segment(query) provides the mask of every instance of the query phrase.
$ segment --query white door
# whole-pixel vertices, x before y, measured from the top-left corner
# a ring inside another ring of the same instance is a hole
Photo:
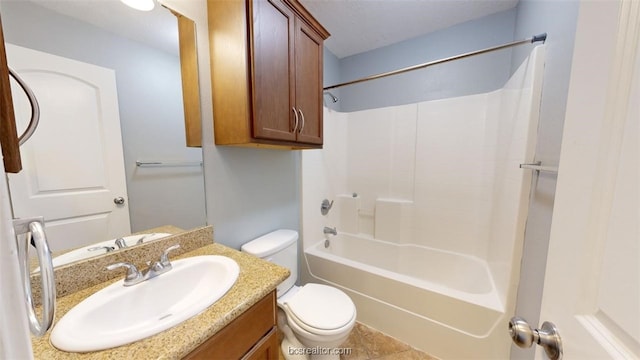
[[[130,234],[130,225],[118,107],[115,74],[113,70],[13,45],[7,44],[8,63],[32,89],[38,99],[41,114],[40,123],[32,138],[21,147],[23,170],[17,174],[9,174],[9,183],[15,218],[44,216],[47,234],[52,251],[58,251]],[[30,109],[25,95],[12,80],[12,91],[19,132],[25,128],[30,116]],[[125,199],[123,204],[114,203],[115,198]]]
[[[0,301],[0,335],[0,359],[33,359],[27,311],[18,258],[16,244],[9,205],[8,187],[4,176],[0,176],[0,291],[2,295],[2,301]],[[0,160],[0,174],[4,173],[4,166]]]
[[[640,221],[640,157],[638,144],[640,127],[640,0],[623,1],[581,1],[564,132],[543,297],[541,321],[551,321],[556,325],[562,338],[565,359],[640,359],[640,235],[638,229]],[[543,358],[542,351],[538,348],[537,357]]]

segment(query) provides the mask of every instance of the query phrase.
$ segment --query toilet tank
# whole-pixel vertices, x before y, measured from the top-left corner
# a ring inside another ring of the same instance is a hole
[[[264,235],[240,246],[242,251],[248,253],[289,269],[291,274],[286,280],[277,287],[277,296],[281,296],[293,286],[297,280],[298,272],[297,246],[298,234],[296,230],[280,229]]]

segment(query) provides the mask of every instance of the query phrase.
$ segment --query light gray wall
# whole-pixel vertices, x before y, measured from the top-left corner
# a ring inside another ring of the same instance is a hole
[[[323,50],[323,83],[325,87],[331,85],[341,82],[340,73],[340,61],[326,46]],[[325,94],[323,97],[324,105],[333,110],[341,111],[341,101],[334,103],[329,95]],[[341,89],[334,89],[329,92],[340,99]]]
[[[138,231],[162,225],[171,224],[184,228],[191,228],[205,224],[203,172],[199,167],[179,168],[136,168],[135,160],[170,160],[185,159],[202,160],[200,148],[185,148],[184,127],[179,57],[113,34],[102,29],[24,1],[3,1],[2,18],[6,42],[89,63],[115,70],[117,86],[132,231]]]
[[[540,113],[536,159],[546,165],[557,165],[559,161],[564,120],[579,4],[577,0],[558,1],[538,0],[521,0],[517,8],[516,37],[525,37],[547,31],[547,53]],[[526,230],[516,314],[527,319],[532,326],[537,326],[546,320],[553,321],[553,319],[539,319],[542,291],[544,280],[553,206],[557,176],[541,172],[533,184]],[[512,359],[534,359],[534,349],[521,349],[514,346],[512,350]],[[519,48],[513,52],[513,69],[527,56],[525,48]]]
[[[419,102],[429,100],[486,92],[500,88],[510,76],[511,64],[511,50],[504,50],[435,66],[403,74],[344,87],[340,89],[340,109],[346,112]],[[353,80],[367,76],[394,70],[442,58],[509,42],[513,40],[515,26],[516,10],[512,9],[450,27],[433,33],[341,59],[339,71],[341,82]]]
[[[237,249],[244,243],[268,232],[282,228],[299,230],[300,209],[299,204],[299,151],[274,150],[217,146],[211,145],[205,150],[208,218],[214,227],[214,237],[215,241]]]

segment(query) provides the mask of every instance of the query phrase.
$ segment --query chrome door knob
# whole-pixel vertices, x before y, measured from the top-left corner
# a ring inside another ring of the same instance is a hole
[[[533,329],[527,322],[527,321],[519,317],[513,317],[509,323],[509,333],[515,344],[522,348],[530,348],[534,343],[543,347],[547,356],[552,360],[560,360],[562,357],[562,341],[557,329],[553,323],[545,321],[540,329]]]
[[[122,197],[115,197],[117,198],[113,198],[115,199],[113,200],[116,205],[123,205],[125,203],[125,199]]]

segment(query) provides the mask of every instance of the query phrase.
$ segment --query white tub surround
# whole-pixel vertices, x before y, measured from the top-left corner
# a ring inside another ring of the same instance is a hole
[[[514,309],[530,187],[533,171],[519,168],[520,163],[534,163],[545,46],[537,46],[502,89],[488,93],[349,113],[325,112],[325,145],[323,150],[305,152],[301,156],[304,259],[303,281],[323,281],[344,289],[354,300],[358,309],[358,320],[440,358],[509,358],[510,338],[505,334],[506,324]],[[328,216],[320,215],[319,206],[323,198],[336,201]],[[323,226],[337,227],[339,236],[323,235]],[[326,237],[331,245],[324,247]]]

